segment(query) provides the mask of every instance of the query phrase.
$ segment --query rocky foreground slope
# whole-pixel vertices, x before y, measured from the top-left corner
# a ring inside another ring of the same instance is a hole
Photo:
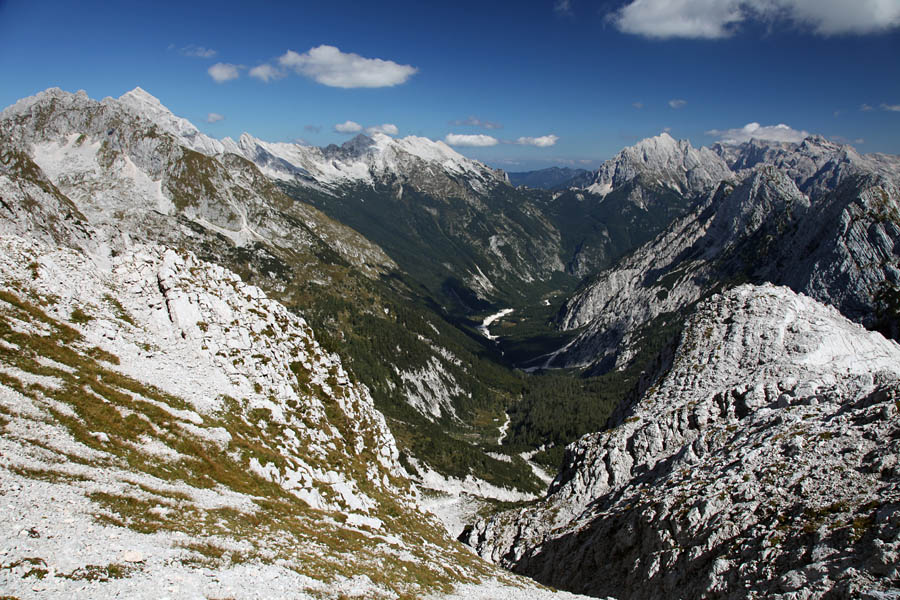
[[[471,597],[560,597],[494,570],[447,537],[439,523],[419,510],[416,493],[399,464],[395,441],[365,388],[350,380],[338,357],[322,350],[307,322],[224,268],[155,244],[136,244],[109,256],[93,256],[33,239],[4,234],[0,239],[0,497],[0,590],[14,597],[96,598],[123,595],[130,597],[405,598],[449,593],[462,583]]]
[[[22,100],[0,113],[0,231],[84,250],[104,261],[140,242],[183,249],[234,272],[317,325],[320,342],[341,353],[387,414],[406,454],[441,473],[463,479],[479,464],[475,475],[501,485],[533,488],[538,484],[523,461],[503,464],[475,446],[485,433],[473,433],[472,397],[491,394],[498,426],[504,409],[495,392],[480,383],[470,355],[483,349],[443,319],[439,313],[418,303],[420,293],[380,247],[307,203],[291,198],[253,163],[240,155],[225,152],[223,144],[200,133],[191,123],[172,114],[157,100],[139,88],[116,99],[93,100],[85,94],[52,89]],[[374,149],[363,144],[356,159],[362,164],[382,151],[378,177],[382,177],[405,145],[399,141]],[[401,430],[421,430],[421,426],[432,427],[424,444]],[[441,419],[465,433],[443,431],[433,423]],[[466,455],[451,465],[441,457]],[[493,183],[511,189],[502,178],[492,176]],[[488,417],[484,432],[496,440]],[[420,175],[429,171],[420,161],[414,170]],[[375,180],[355,181],[363,187]],[[407,196],[417,193],[407,185]]]
[[[670,370],[640,401],[625,410],[611,430],[585,436],[568,448],[564,465],[544,502],[479,521],[463,536],[481,555],[540,581],[582,593],[630,598],[762,597],[785,598],[855,597],[894,598],[900,568],[900,346],[843,318],[836,310],[782,287],[744,285],[705,301],[690,319]]]

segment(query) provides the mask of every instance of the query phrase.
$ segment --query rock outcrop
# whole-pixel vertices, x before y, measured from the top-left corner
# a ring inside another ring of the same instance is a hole
[[[705,301],[690,319],[669,372],[635,404],[622,411],[619,423],[607,431],[586,436],[568,447],[564,464],[546,499],[536,505],[478,521],[463,537],[479,554],[547,584],[593,595],[614,595],[621,599],[715,596],[733,598],[754,597],[809,598],[870,594],[873,598],[896,584],[900,543],[900,346],[843,318],[835,309],[781,287],[744,285]]]
[[[645,184],[653,184],[670,189],[687,196],[706,191],[714,187],[721,181],[730,177],[732,173],[725,161],[713,151],[704,147],[695,150],[687,140],[677,141],[665,132],[657,136],[645,139],[634,145],[624,149],[612,159],[605,162],[594,175],[592,183],[584,188],[589,193],[603,195],[637,178],[642,178]]]
[[[446,535],[439,523],[418,508],[417,494],[400,465],[396,443],[367,389],[352,380],[337,356],[322,349],[306,321],[233,273],[183,251],[139,243],[110,257],[95,257],[33,239],[2,235],[0,243],[0,491],[5,508],[0,515],[0,589],[17,597],[158,597],[160,589],[174,597],[299,598],[428,596],[451,591],[456,584],[470,583],[476,596],[492,589],[503,597],[571,598],[543,592],[482,563]]]
[[[813,139],[744,161],[753,167],[740,172],[740,182],[723,181],[688,215],[672,223],[664,232],[585,284],[562,308],[557,318],[562,329],[585,328],[572,345],[550,357],[549,366],[586,365],[614,355],[619,368],[634,354],[624,336],[663,313],[678,313],[699,299],[740,282],[762,283],[769,282],[789,287],[838,308],[846,317],[875,329],[885,319],[886,298],[900,294],[900,170],[888,157],[862,157],[849,149]],[[743,149],[749,155],[756,146],[751,145]]]

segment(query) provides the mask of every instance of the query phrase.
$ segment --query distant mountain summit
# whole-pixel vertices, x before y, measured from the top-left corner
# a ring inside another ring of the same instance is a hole
[[[414,136],[396,139],[382,133],[376,133],[371,136],[360,135],[340,146],[334,145],[322,148],[293,143],[281,143],[265,142],[245,133],[236,142],[229,137],[222,140],[223,151],[241,155],[257,164],[266,174],[279,180],[315,186],[327,191],[343,185],[368,184],[389,179],[395,179],[415,185],[425,185],[425,181],[418,175],[421,170],[430,169],[432,178],[440,176],[445,179],[465,182],[473,191],[484,192],[497,185],[507,183],[505,174],[461,155],[442,142]],[[445,181],[444,185],[451,185],[451,181]]]
[[[660,135],[642,140],[633,146],[624,149],[612,159],[604,163],[595,173],[592,182],[584,188],[589,193],[604,195],[637,178],[646,185],[657,185],[665,187],[684,195],[689,195],[707,190],[732,174],[725,161],[713,151],[707,148],[694,149],[687,140],[677,141],[665,132]]]
[[[620,367],[633,355],[628,342],[639,328],[659,316],[677,312],[714,291],[743,281],[782,284],[839,308],[848,317],[869,327],[890,328],[892,299],[900,289],[900,205],[898,201],[900,158],[886,155],[860,155],[853,148],[813,136],[797,144],[753,142],[694,151],[684,143],[675,144],[664,138],[628,149],[601,169],[614,182],[628,179],[625,174],[695,190],[696,206],[657,236],[612,267],[595,274],[566,303],[557,317],[562,329],[582,329],[577,340],[550,360],[553,365],[593,364],[614,355]],[[670,168],[686,157],[706,161],[690,169]]]

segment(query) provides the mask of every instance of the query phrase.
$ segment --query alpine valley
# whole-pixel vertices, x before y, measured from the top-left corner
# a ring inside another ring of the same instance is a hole
[[[207,136],[141,88],[100,101],[54,88],[22,100],[0,112],[0,282],[0,589],[6,597],[433,598],[900,598],[900,156],[868,155],[816,135],[795,143],[759,140],[697,149],[664,133],[623,150],[595,171],[556,169],[507,175],[427,138],[373,134],[328,147]]]

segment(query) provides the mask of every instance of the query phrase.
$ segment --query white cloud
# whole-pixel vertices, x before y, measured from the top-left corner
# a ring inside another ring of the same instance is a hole
[[[634,102],[633,104],[632,102],[632,107],[639,110],[643,108],[644,106],[645,105],[641,102]]]
[[[186,46],[179,49],[179,53],[185,56],[200,58],[211,58],[218,54],[216,50],[198,46],[192,44],[187,46]]]
[[[754,138],[767,141],[799,143],[810,134],[805,131],[798,131],[784,124],[780,124],[772,126],[762,126],[758,123],[752,122],[741,128],[722,130],[711,130],[706,132],[707,135],[716,137],[723,143],[735,144],[747,142]]]
[[[882,102],[881,106],[882,110],[894,112],[900,112],[900,105],[890,105]]]
[[[222,83],[239,78],[239,70],[241,66],[228,63],[217,63],[208,68],[208,73],[216,83]]]
[[[731,36],[742,23],[749,20],[772,22],[787,22],[802,30],[820,35],[865,34],[888,30],[900,26],[900,0],[858,0],[851,2],[844,0],[631,0],[627,5],[608,14],[607,18],[622,32],[654,38],[688,38],[717,39]]]
[[[271,65],[266,63],[264,63],[250,69],[249,75],[267,83],[273,80],[284,77],[284,73]]]
[[[283,67],[292,69],[300,75],[308,77],[323,85],[344,88],[352,88],[365,87],[370,88],[394,86],[406,82],[418,69],[409,65],[401,65],[394,62],[375,58],[366,58],[353,53],[344,53],[334,46],[320,45],[302,54],[289,50],[279,58],[279,64]]]
[[[571,4],[571,0],[556,0],[554,6],[554,10],[557,14],[564,15],[572,15],[573,12]]]
[[[868,112],[873,110],[873,107],[870,105],[865,103],[860,106],[860,110],[864,112]]]
[[[785,16],[801,27],[808,28],[819,35],[865,34],[888,30],[900,26],[900,1],[896,0],[811,0],[757,0],[751,4],[762,4],[757,10],[761,15],[772,17]]]
[[[454,146],[483,147],[494,146],[499,143],[497,139],[492,136],[480,134],[447,134],[444,140],[447,144]]]
[[[675,110],[682,108],[687,105],[687,101],[682,99],[673,99],[668,102],[668,105]]]
[[[485,121],[473,116],[471,116],[466,119],[451,121],[450,124],[457,126],[467,126],[482,127],[486,129],[502,129],[504,125],[490,121]]]
[[[376,133],[381,133],[389,135],[396,135],[400,132],[396,125],[388,123],[383,124],[375,126],[371,126],[366,129],[367,134],[372,135]]]
[[[207,116],[206,123],[213,123],[224,120],[226,118],[222,115],[217,113],[210,112]]]
[[[519,137],[516,141],[517,144],[522,145],[529,145],[539,147],[549,147],[555,145],[559,138],[555,135],[552,134],[538,137]]]
[[[621,32],[656,38],[669,38],[678,37],[715,39],[730,36],[730,27],[744,18],[739,6],[740,2],[736,0],[634,0],[627,5],[607,16]]]
[[[362,127],[360,124],[353,121],[348,120],[343,123],[337,124],[334,127],[334,131],[341,133],[356,133],[361,131]]]

